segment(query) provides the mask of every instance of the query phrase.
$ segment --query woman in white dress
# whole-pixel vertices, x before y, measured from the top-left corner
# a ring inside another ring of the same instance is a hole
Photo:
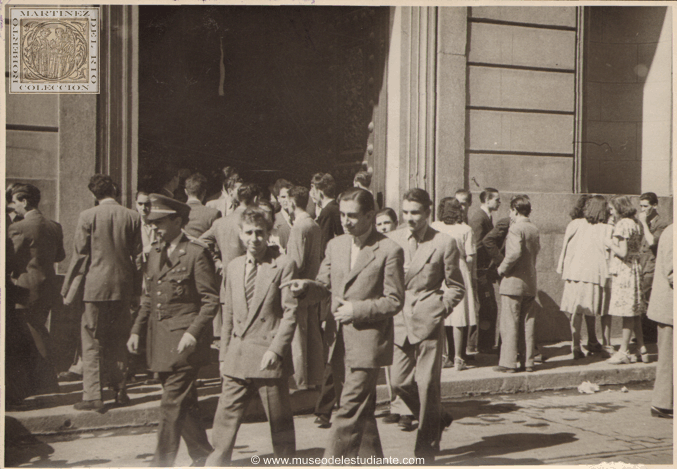
[[[455,307],[453,311],[445,320],[445,328],[447,336],[449,355],[451,355],[451,344],[453,340],[454,360],[454,367],[459,371],[466,369],[466,359],[467,331],[469,326],[477,325],[477,302],[474,285],[474,260],[476,252],[472,229],[464,221],[464,209],[460,202],[454,197],[448,197],[441,200],[437,212],[439,221],[430,224],[433,228],[454,238],[460,252],[459,265],[466,288],[466,293],[462,301]]]

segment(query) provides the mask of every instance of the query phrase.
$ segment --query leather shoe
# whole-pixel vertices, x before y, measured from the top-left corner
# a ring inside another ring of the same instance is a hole
[[[404,415],[406,416],[401,416],[399,420],[398,425],[402,431],[409,432],[413,431],[415,429],[415,425],[413,424],[413,420],[411,416],[408,416]]]
[[[116,392],[115,401],[115,406],[120,406],[118,407],[126,406],[130,405],[131,401],[126,391],[127,390],[121,390]]]
[[[451,425],[453,421],[453,417],[450,413],[446,412],[444,412],[441,417],[440,422],[440,427],[441,431],[443,431]]]
[[[95,400],[85,400],[74,404],[74,409],[80,411],[94,411],[102,413],[105,407],[101,399]]]
[[[663,409],[652,406],[651,409],[651,415],[652,417],[661,418],[673,419],[673,411],[668,409]]]
[[[516,370],[513,368],[501,366],[500,365],[498,366],[493,367],[493,371],[505,373],[516,373]]]
[[[325,415],[318,415],[314,422],[320,428],[330,428],[331,426],[330,418]]]
[[[201,457],[194,459],[190,466],[191,467],[203,467],[206,465],[207,457],[208,456],[203,456],[205,457]]]
[[[390,414],[389,414],[383,418],[383,422],[387,424],[391,424],[398,423],[400,419],[400,414],[392,413]]]
[[[64,371],[66,372],[60,372],[58,375],[58,381],[70,382],[75,381],[81,381],[82,379],[82,375],[74,373],[69,371]]]

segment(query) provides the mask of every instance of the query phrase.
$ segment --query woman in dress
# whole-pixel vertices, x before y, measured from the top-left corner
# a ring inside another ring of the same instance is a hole
[[[434,222],[431,226],[441,232],[447,234],[455,239],[460,252],[459,265],[466,289],[466,293],[462,301],[455,307],[453,311],[445,320],[445,329],[447,337],[449,355],[451,355],[452,341],[454,353],[454,367],[459,371],[466,369],[466,359],[467,331],[469,326],[477,325],[477,313],[474,283],[474,259],[476,252],[472,229],[464,221],[464,209],[461,203],[454,197],[448,197],[441,200],[438,210],[438,217],[440,221]]]
[[[612,239],[607,241],[607,246],[611,252],[611,259],[609,265],[611,276],[611,294],[609,311],[612,316],[619,316],[623,318],[622,342],[619,350],[607,361],[612,364],[626,364],[632,362],[629,350],[630,339],[634,330],[641,361],[649,362],[649,355],[644,344],[641,323],[641,316],[645,308],[643,298],[641,284],[641,268],[639,264],[639,256],[643,233],[640,226],[634,219],[636,212],[628,196],[616,196],[611,199],[610,204],[611,215],[615,223]]]
[[[604,197],[598,195],[592,197],[585,195],[580,197],[571,213],[572,220],[567,227],[556,271],[561,274],[565,283],[560,309],[569,316],[572,335],[572,351],[573,359],[579,359],[585,356],[581,348],[581,324],[584,317],[588,334],[587,352],[607,355],[610,344],[610,317],[604,305],[609,299],[606,239],[611,239],[612,227],[606,223],[608,215],[608,205]],[[595,319],[598,315],[602,318],[604,348],[598,341],[595,328]]]

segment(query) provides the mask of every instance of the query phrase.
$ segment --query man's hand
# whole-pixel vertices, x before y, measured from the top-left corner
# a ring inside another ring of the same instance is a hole
[[[197,344],[197,340],[189,332],[185,332],[182,337],[178,345],[177,349],[180,354],[186,350],[194,349]]]
[[[340,305],[336,311],[333,315],[338,322],[342,324],[348,324],[352,322],[354,318],[354,309],[352,303],[337,297],[336,299]]]
[[[272,369],[280,361],[280,357],[274,352],[269,350],[264,353],[260,365],[260,371],[263,371],[267,369]]]
[[[289,286],[291,294],[295,297],[301,296],[307,292],[309,284],[309,281],[306,279],[297,279],[281,283],[279,287],[281,289]]]
[[[131,334],[129,339],[126,345],[127,345],[128,351],[133,354],[138,354],[139,340],[139,335],[137,334]]]
[[[643,224],[646,224],[647,222],[647,216],[646,212],[639,212],[638,217],[639,222]]]

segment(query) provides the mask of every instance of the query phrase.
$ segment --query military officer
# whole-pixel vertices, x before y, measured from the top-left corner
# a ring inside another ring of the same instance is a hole
[[[152,206],[148,220],[154,225],[158,241],[150,252],[144,271],[145,289],[139,314],[132,329],[127,346],[131,353],[138,353],[140,337],[145,335],[149,371],[158,372],[163,388],[158,442],[151,466],[173,466],[182,435],[185,440],[194,465],[203,465],[212,450],[200,418],[198,406],[196,383],[199,368],[208,363],[212,333],[212,322],[219,306],[218,285],[212,260],[206,248],[187,238],[181,231],[189,219],[190,206],[163,195],[149,194]]]

